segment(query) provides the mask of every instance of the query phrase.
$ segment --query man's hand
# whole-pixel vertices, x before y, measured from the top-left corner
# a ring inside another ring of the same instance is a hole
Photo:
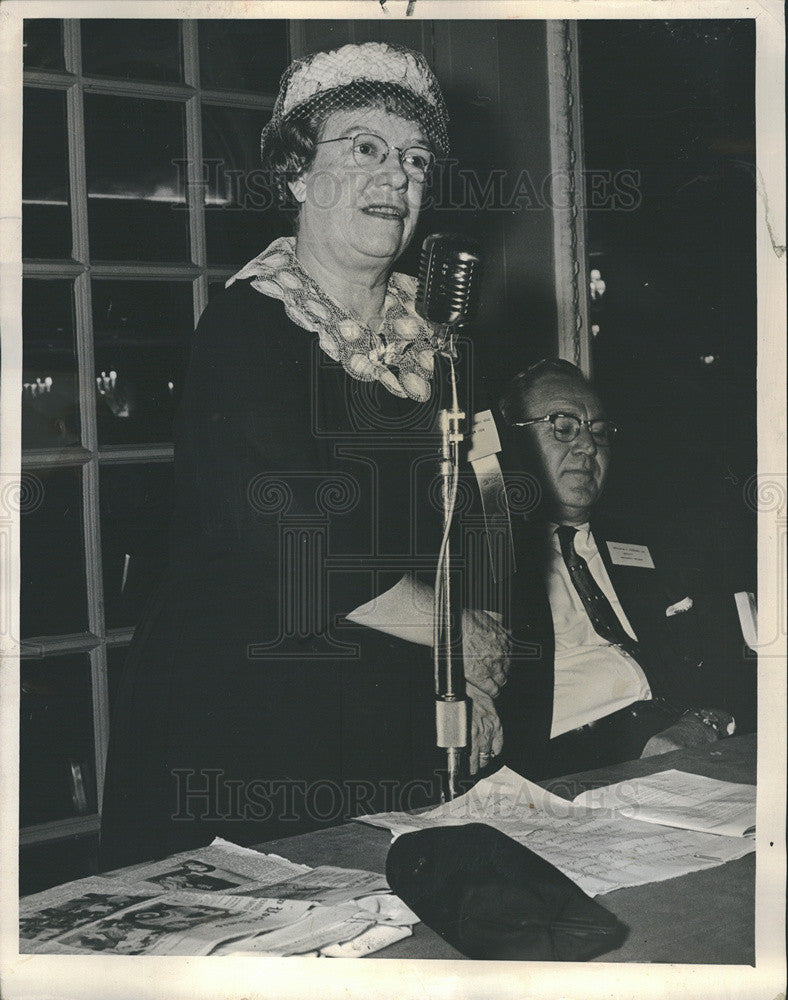
[[[650,738],[641,753],[641,758],[667,753],[677,749],[698,747],[715,741],[722,737],[732,734],[735,729],[735,721],[730,714],[718,709],[703,709],[698,713],[687,713],[672,726]]]
[[[487,766],[492,758],[500,754],[503,748],[503,731],[492,698],[472,683],[466,682],[466,694],[471,703],[471,746],[469,764],[471,774],[475,774],[479,769]]]
[[[462,615],[464,672],[466,681],[492,698],[496,698],[507,679],[510,665],[511,644],[511,635],[492,615],[482,611],[464,609]]]

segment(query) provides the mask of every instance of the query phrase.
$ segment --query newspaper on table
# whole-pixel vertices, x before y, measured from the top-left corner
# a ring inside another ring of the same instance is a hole
[[[179,890],[233,893],[248,888],[280,882],[311,870],[308,866],[292,862],[275,854],[265,854],[236,845],[221,838],[216,838],[211,844],[198,850],[182,852],[157,862],[147,863],[109,873],[104,877],[144,883],[161,890]]]
[[[362,899],[374,893],[385,893],[389,892],[386,877],[378,873],[325,866],[321,866],[295,875],[291,878],[268,885],[258,886],[238,890],[239,895],[248,896],[272,896],[290,899],[303,899],[328,905]]]
[[[630,818],[613,809],[591,807],[562,799],[505,767],[489,777],[481,780],[467,793],[432,810],[416,815],[394,812],[358,817],[359,821],[391,830],[395,836],[423,828],[481,822],[496,828],[551,863],[569,877],[586,893],[593,896],[623,888],[674,878],[698,870],[714,867],[752,852],[755,844],[751,838],[720,836],[715,834],[668,827]]]
[[[326,867],[313,869],[278,857],[239,847],[217,838],[210,846],[111,874],[78,880],[20,900],[20,953],[26,953],[156,955],[225,955],[232,954],[283,955],[321,954],[343,956],[368,954],[411,934],[417,918],[389,889],[384,876],[365,871]]]

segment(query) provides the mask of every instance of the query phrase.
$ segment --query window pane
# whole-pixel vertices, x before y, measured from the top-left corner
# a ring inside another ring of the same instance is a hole
[[[95,363],[97,382],[97,415],[99,444],[155,442],[170,440],[172,435],[172,421],[182,386],[193,322],[192,286],[190,282],[124,281],[95,280],[92,287]]]
[[[87,655],[80,654],[21,662],[20,730],[20,824],[24,826],[89,813],[96,812],[96,794],[92,696],[90,667]]]
[[[34,69],[61,70],[65,68],[63,49],[62,20],[49,18],[43,19],[25,18],[23,25],[23,61],[25,69]]]
[[[90,247],[92,259],[125,260],[189,260],[188,227],[184,181],[185,127],[183,106],[167,102],[90,94],[85,97],[86,155]]]
[[[257,93],[277,94],[280,77],[289,63],[287,20],[256,20],[238,19],[234,20],[200,20],[198,24],[201,83],[206,88],[246,90]]]
[[[176,82],[182,79],[182,68],[179,24],[176,20],[129,19],[85,19],[81,22],[83,73],[91,75],[161,81]]]
[[[166,565],[168,548],[168,527],[172,504],[172,467],[170,463],[102,466],[100,482],[100,508],[105,610],[108,627],[112,628],[139,624],[142,611]]]
[[[261,128],[266,117],[261,112],[211,107],[203,107],[203,151],[207,181],[205,217],[208,263],[229,263],[239,266],[259,254],[272,239],[291,230],[289,220],[274,207],[273,194],[260,166],[259,142]]]
[[[88,628],[85,569],[82,535],[82,505],[81,470],[36,470],[24,473],[29,501],[22,505],[20,520],[21,570],[20,611],[22,637],[83,632]]]
[[[23,283],[23,373],[22,442],[24,448],[48,448],[77,445],[80,439],[76,352],[74,330],[73,283],[69,281],[25,279]]]
[[[65,98],[64,93],[25,87],[23,98],[23,220],[22,251],[24,257],[54,258],[70,256],[72,244],[69,206]]]

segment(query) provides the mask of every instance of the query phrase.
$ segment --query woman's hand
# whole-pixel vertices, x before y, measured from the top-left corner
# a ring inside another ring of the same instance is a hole
[[[471,775],[487,766],[492,758],[500,754],[503,748],[503,731],[493,700],[507,681],[510,664],[511,634],[488,612],[465,609],[462,616],[464,670],[466,681],[466,694],[471,703],[471,744],[469,766]]]
[[[471,703],[471,745],[469,763],[470,774],[475,774],[479,769],[487,766],[492,758],[500,754],[503,748],[503,734],[501,724],[491,697],[472,683],[466,682],[466,694]]]
[[[496,698],[507,679],[510,667],[511,637],[509,631],[500,624],[492,614],[484,611],[465,609],[462,614],[463,648],[464,672],[466,681],[492,698]]]

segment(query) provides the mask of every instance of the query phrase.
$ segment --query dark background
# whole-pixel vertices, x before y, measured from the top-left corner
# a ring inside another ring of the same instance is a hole
[[[712,573],[722,574],[733,590],[755,590],[756,513],[745,502],[745,484],[756,471],[756,341],[754,21],[659,21],[584,22],[580,28],[585,155],[586,169],[638,171],[641,203],[630,212],[588,211],[590,266],[599,268],[607,286],[598,308],[592,302],[592,321],[600,325],[593,347],[594,372],[613,415],[623,424],[612,488],[697,537]]]

